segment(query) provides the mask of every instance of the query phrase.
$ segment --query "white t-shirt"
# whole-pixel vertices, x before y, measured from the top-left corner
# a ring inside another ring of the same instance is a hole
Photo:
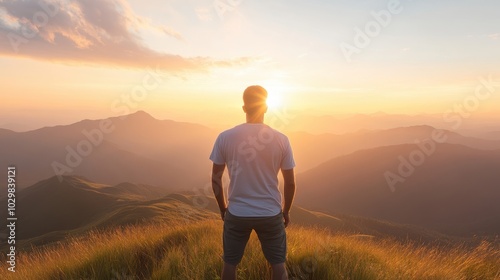
[[[280,169],[287,170],[294,168],[295,164],[291,147],[288,138],[283,134],[264,124],[254,124],[246,123],[223,132],[218,136],[209,159],[214,163],[220,165],[226,164],[228,168],[230,183],[228,191],[228,209],[234,216],[249,217],[269,217],[279,214],[282,208],[282,200],[278,184],[278,174]]]

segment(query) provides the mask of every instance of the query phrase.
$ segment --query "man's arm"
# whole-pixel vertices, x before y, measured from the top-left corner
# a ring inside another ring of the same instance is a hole
[[[287,170],[282,170],[282,172],[284,180],[284,204],[283,213],[285,225],[286,228],[290,222],[289,211],[290,211],[293,201],[295,193],[296,185],[295,183],[294,168]]]
[[[224,193],[222,183],[222,179],[225,168],[225,165],[218,165],[214,163],[213,165],[212,172],[212,188],[219,207],[221,215],[222,220],[224,220],[226,210],[227,210]]]

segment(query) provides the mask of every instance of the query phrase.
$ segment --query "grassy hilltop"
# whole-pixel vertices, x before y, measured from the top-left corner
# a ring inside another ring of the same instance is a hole
[[[57,244],[43,247],[18,255],[17,273],[2,272],[1,279],[175,279],[219,279],[222,265],[221,254],[222,223],[216,220],[208,219],[193,223],[160,223],[122,227],[104,231],[93,231],[82,236],[68,239]],[[288,230],[289,245],[288,266],[291,279],[490,279],[500,279],[500,249],[496,243],[483,242],[474,249],[467,249],[463,246],[441,248],[402,243],[387,239],[379,239],[360,235],[332,234],[325,230],[292,226]],[[251,279],[260,280],[269,278],[269,270],[263,256],[256,236],[252,235],[243,260],[239,268],[239,279]]]

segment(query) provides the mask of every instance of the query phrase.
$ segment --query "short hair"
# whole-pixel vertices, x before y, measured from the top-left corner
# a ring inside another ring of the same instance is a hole
[[[244,103],[247,113],[251,114],[260,113],[264,113],[266,106],[266,102],[268,95],[267,91],[261,86],[257,85],[253,85],[246,88],[243,94],[243,99]]]

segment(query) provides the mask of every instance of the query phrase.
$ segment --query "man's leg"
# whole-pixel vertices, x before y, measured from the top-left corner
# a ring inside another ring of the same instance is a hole
[[[222,280],[236,280],[236,266],[229,264],[225,262],[224,265],[222,275]]]
[[[223,236],[224,264],[222,275],[222,280],[227,280],[236,279],[236,270],[237,264],[239,264],[243,256],[244,250],[249,239],[252,229],[248,224],[245,219],[234,216],[227,210],[224,222]]]
[[[285,262],[286,262],[286,253],[287,249],[286,240],[286,233],[282,214],[281,213],[275,216],[260,219],[256,225],[255,229],[259,238],[264,255],[269,263],[271,264],[272,270],[272,279],[284,280],[288,279]]]
[[[279,264],[271,265],[272,269],[272,279],[275,280],[288,280],[288,277],[285,263],[283,263]]]

